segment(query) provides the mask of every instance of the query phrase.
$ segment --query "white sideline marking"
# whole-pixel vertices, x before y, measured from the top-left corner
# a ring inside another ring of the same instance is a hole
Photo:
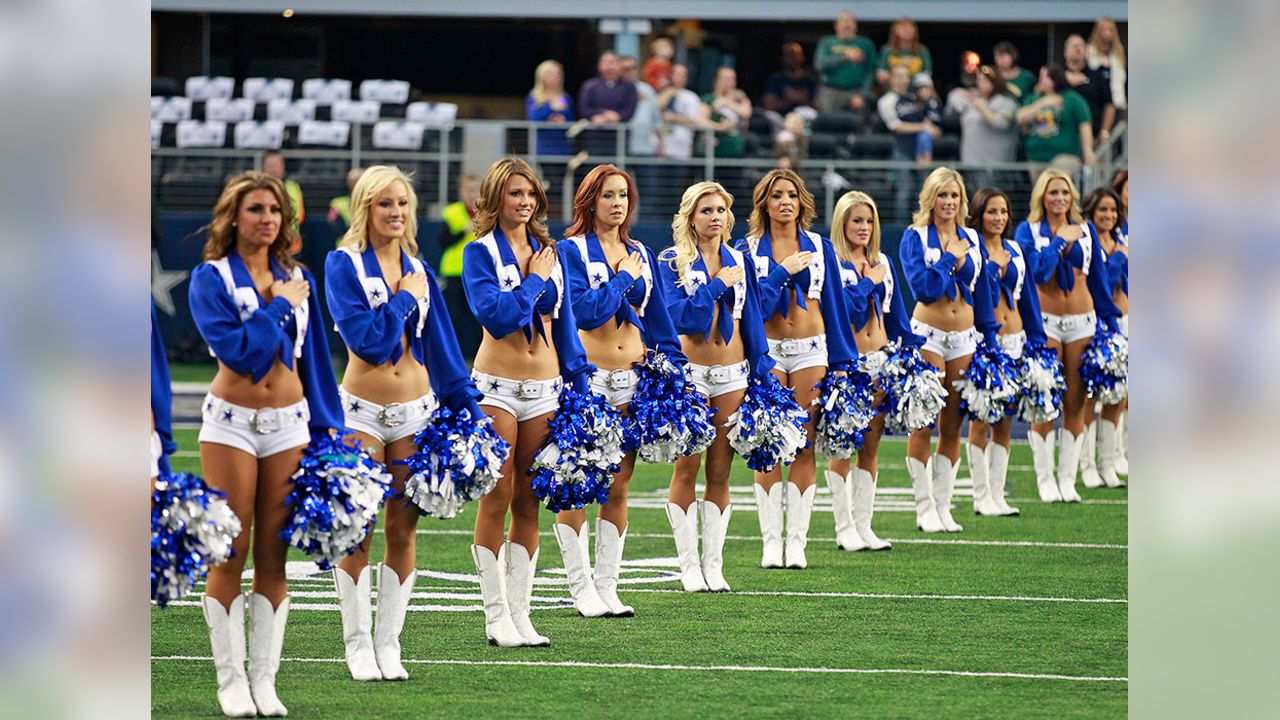
[[[1122,598],[1079,598],[1057,597],[1013,596],[909,594],[838,592],[781,591],[730,591],[729,595],[804,597],[824,597],[878,599],[987,601],[1080,603],[1097,604],[1127,604],[1129,600]],[[684,593],[684,591],[675,589],[627,588],[622,593]]]
[[[456,660],[444,659],[419,659],[403,658],[402,662],[410,664],[431,665],[533,667],[547,667],[682,671],[720,671],[825,674],[913,675],[1044,680],[1056,680],[1074,682],[1129,682],[1127,677],[1083,676],[1043,673],[988,672],[930,669],[884,668],[790,667],[624,663],[608,663],[573,661]],[[212,662],[212,657],[190,656],[151,656],[151,661],[181,661]],[[345,663],[343,658],[283,658],[282,662],[317,663]]]
[[[1024,541],[983,540],[911,538],[885,538],[892,543],[914,544],[1032,547],[1079,549],[1107,549],[1128,550],[1128,544]],[[474,531],[463,529],[419,529],[415,532],[419,535],[460,536],[472,536]],[[627,538],[658,539],[669,539],[673,537],[668,533],[655,533],[627,532]],[[759,536],[726,535],[726,540],[741,541],[760,540]],[[834,541],[834,536],[809,535],[811,541]],[[553,537],[554,533],[550,531],[540,531],[539,537]],[[382,529],[380,525],[376,531],[380,533]]]

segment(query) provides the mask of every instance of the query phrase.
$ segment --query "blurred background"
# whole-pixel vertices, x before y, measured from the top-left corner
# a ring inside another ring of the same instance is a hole
[[[1274,2],[854,2],[654,2],[614,18],[580,17],[555,1],[513,10],[482,0],[446,7],[426,2],[157,2],[62,0],[0,7],[0,91],[5,102],[0,281],[0,692],[0,717],[139,717],[149,712],[148,607],[143,595],[145,370],[144,268],[150,268],[152,288],[174,357],[200,355],[184,339],[185,278],[201,242],[191,237],[228,173],[263,165],[276,128],[247,129],[237,144],[246,78],[290,78],[289,113],[311,79],[350,80],[348,99],[361,104],[365,80],[405,81],[371,87],[379,107],[355,106],[347,130],[326,124],[301,137],[302,122],[335,122],[333,101],[278,121],[286,175],[296,176],[306,210],[304,256],[313,267],[338,234],[327,213],[350,168],[390,160],[414,167],[423,204],[424,234],[442,228],[443,206],[457,200],[457,180],[507,151],[532,155],[552,185],[552,220],[561,217],[570,160],[586,149],[590,159],[661,168],[642,198],[643,241],[661,245],[675,168],[726,181],[742,203],[753,171],[796,160],[819,198],[820,225],[837,178],[873,193],[891,224],[903,222],[891,174],[917,170],[914,157],[897,165],[876,123],[879,80],[863,118],[828,127],[820,111],[800,125],[756,120],[771,75],[783,67],[783,44],[797,42],[811,73],[818,44],[841,10],[852,10],[878,54],[898,16],[912,17],[932,57],[932,82],[944,110],[933,160],[958,162],[944,107],[970,48],[991,64],[995,42],[1012,41],[1028,71],[1062,58],[1069,33],[1089,34],[1100,15],[1113,17],[1130,59],[1123,137],[1080,169],[1082,183],[1100,182],[1109,167],[1137,165],[1131,221],[1140,228],[1132,282],[1141,300],[1132,317],[1132,625],[1131,714],[1136,717],[1270,717],[1278,628],[1275,606],[1280,479],[1274,448],[1280,388],[1273,366],[1280,329],[1280,257],[1275,218],[1277,101],[1269,75],[1280,11]],[[657,37],[668,37],[696,95],[712,92],[713,69],[730,63],[751,106],[738,157],[710,155],[695,136],[686,159],[631,153],[628,123],[603,123],[555,143],[578,119],[532,126],[523,110],[538,64],[553,58],[563,66],[564,91],[574,102],[607,47],[635,57],[641,73]],[[1015,193],[1021,138],[1012,165],[991,164]],[[267,124],[272,102],[254,99],[247,119]],[[141,130],[146,96],[152,97],[150,151]],[[222,94],[223,128],[210,113],[211,90]],[[529,136],[544,128],[554,134],[542,150]],[[197,81],[193,98],[189,79],[228,76],[233,84]]]

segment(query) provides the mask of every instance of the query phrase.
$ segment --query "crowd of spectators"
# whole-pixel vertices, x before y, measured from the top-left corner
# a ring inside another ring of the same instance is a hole
[[[1079,34],[1066,38],[1059,59],[1033,71],[1019,65],[1019,49],[1008,40],[996,43],[985,60],[981,51],[965,50],[957,77],[946,83],[942,94],[931,54],[914,20],[904,17],[892,23],[885,43],[878,48],[870,38],[859,34],[856,15],[843,11],[834,21],[834,33],[819,39],[810,64],[800,43],[788,42],[781,48],[779,68],[767,78],[756,105],[737,84],[736,70],[728,65],[716,68],[712,88],[700,97],[690,85],[690,72],[671,37],[659,37],[651,42],[644,63],[607,51],[599,57],[598,74],[581,85],[576,106],[563,87],[564,69],[552,59],[539,65],[527,101],[527,119],[565,124],[568,132],[539,128],[536,149],[541,154],[567,155],[574,147],[571,137],[581,134],[578,149],[612,149],[614,140],[588,128],[592,126],[625,124],[629,130],[628,151],[632,155],[686,159],[706,152],[702,138],[712,136],[715,157],[738,158],[752,154],[747,138],[754,114],[768,131],[770,152],[793,161],[804,157],[813,123],[821,115],[846,117],[856,130],[894,135],[892,159],[931,163],[936,141],[945,134],[959,135],[959,161],[970,164],[993,164],[1025,161],[1072,170],[1096,161],[1095,153],[1127,109],[1125,51],[1114,20],[1099,18],[1087,40]]]

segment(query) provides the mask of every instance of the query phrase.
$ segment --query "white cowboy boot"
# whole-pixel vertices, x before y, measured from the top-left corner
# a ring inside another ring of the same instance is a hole
[[[931,533],[937,533],[946,531],[936,511],[931,491],[932,459],[927,463],[923,463],[909,456],[906,460],[907,470],[912,483],[915,502],[917,526],[922,532]]]
[[[504,569],[492,551],[482,545],[471,545],[472,554],[477,570],[485,617],[485,625],[486,637],[490,645],[505,647],[516,647],[525,646],[525,641],[511,620],[505,593]]]
[[[1021,514],[1019,509],[1008,505],[1005,498],[1005,491],[1009,459],[1009,449],[993,442],[989,444],[987,450],[988,468],[991,497],[998,511],[998,515],[1005,516],[1013,516]]]
[[[575,608],[580,616],[591,618],[601,617],[609,614],[609,608],[599,595],[592,579],[589,563],[589,541],[587,524],[584,520],[582,527],[576,532],[569,525],[557,522],[553,524],[553,531],[559,546]]]
[[[782,531],[783,519],[782,496],[783,490],[782,481],[778,481],[767,493],[759,484],[753,484],[757,505],[757,514],[763,542],[761,568],[783,568],[783,544]]]
[[[1063,427],[1061,434],[1058,463],[1057,483],[1059,491],[1064,502],[1080,503],[1081,499],[1075,488],[1076,472],[1083,440],[1083,432],[1077,437]]]
[[[1119,479],[1116,467],[1119,454],[1119,434],[1117,425],[1108,420],[1100,418],[1096,423],[1098,430],[1098,472],[1107,488],[1117,488],[1125,486],[1125,482]]]
[[[550,646],[550,640],[536,631],[530,620],[530,610],[533,582],[539,551],[535,550],[531,556],[523,545],[508,541],[503,546],[499,556],[505,554],[507,602],[512,621],[527,646]]]
[[[967,460],[973,483],[973,510],[976,515],[985,516],[994,516],[1002,514],[994,501],[989,472],[987,450],[972,444],[966,444]]]
[[[892,549],[892,544],[878,537],[871,528],[876,487],[876,480],[870,473],[855,466],[847,477],[847,482],[851,490],[853,508],[852,513],[856,531],[867,548],[874,551]]]
[[[730,587],[723,575],[723,549],[728,526],[732,513],[732,506],[728,504],[722,512],[714,502],[704,500],[699,502],[699,507],[702,530],[702,551],[701,566],[709,591],[717,593],[730,592]]]
[[[338,566],[332,570],[341,613],[346,662],[353,679],[360,681],[381,680],[382,676],[375,658],[372,629],[373,625],[371,603],[371,568],[367,565],[361,569],[358,579],[353,580],[347,572]]]
[[[956,523],[951,514],[950,505],[954,489],[955,476],[958,470],[958,461],[954,463],[944,456],[935,453],[932,460],[932,495],[937,515],[946,532],[961,532],[964,527]]]
[[[1080,478],[1085,487],[1093,489],[1103,487],[1104,482],[1099,472],[1099,467],[1095,459],[1097,452],[1098,422],[1094,421],[1088,424],[1082,434],[1079,467]]]
[[[402,583],[396,571],[384,564],[379,564],[378,581],[377,623],[374,635],[374,649],[378,667],[385,680],[403,680],[409,677],[401,661],[401,648],[399,639],[416,580],[416,570],[410,572]]]
[[[673,503],[666,503],[666,510],[675,541],[681,575],[681,582],[685,592],[708,592],[709,588],[703,575],[698,550],[697,514],[695,509],[696,501],[685,510]]]
[[[248,674],[251,694],[260,716],[271,717],[287,716],[288,710],[279,699],[275,687],[275,679],[280,663],[285,630],[291,601],[287,595],[277,608],[273,609],[270,600],[265,596],[255,592],[250,594],[249,670]]]
[[[795,484],[788,481],[786,485],[787,491],[785,558],[787,568],[796,569],[807,569],[807,560],[805,553],[813,503],[816,495],[816,484],[809,487],[802,493]]]
[[[867,545],[862,539],[854,526],[852,490],[852,485],[845,477],[828,469],[825,474],[832,500],[832,509],[835,521],[836,541],[838,548],[842,550],[856,551],[867,549]]]
[[[1055,478],[1054,450],[1056,434],[1051,430],[1048,436],[1042,436],[1033,429],[1028,429],[1028,439],[1032,454],[1038,493],[1041,500],[1047,503],[1064,501]]]
[[[1116,425],[1118,450],[1115,465],[1116,474],[1120,475],[1129,476],[1129,468],[1128,451],[1129,447],[1128,430],[1128,412],[1126,409],[1121,415]]]
[[[217,698],[223,713],[229,717],[257,717],[257,708],[252,697],[245,669],[246,643],[244,618],[245,594],[238,594],[227,609],[217,600],[207,595],[202,598],[202,606],[210,638],[212,654],[217,674]]]
[[[626,529],[619,533],[617,526],[610,521],[599,517],[596,524],[597,533],[596,548],[596,565],[594,575],[594,587],[600,599],[607,608],[609,617],[629,617],[635,614],[634,608],[622,603],[617,594],[617,589],[620,572],[620,564],[625,543]]]

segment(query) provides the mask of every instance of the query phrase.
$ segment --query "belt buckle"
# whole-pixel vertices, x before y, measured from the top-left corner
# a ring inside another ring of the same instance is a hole
[[[521,400],[536,399],[542,396],[542,389],[539,381],[526,381],[519,381],[515,386],[514,390],[514,394],[516,398]]]
[[[797,347],[798,343],[796,340],[788,339],[780,342],[778,346],[779,353],[784,357],[788,357],[797,354]]]
[[[611,390],[618,390],[630,387],[630,381],[631,379],[629,370],[618,369],[616,370],[608,371],[606,378],[606,386]]]
[[[279,429],[279,416],[275,409],[264,410],[255,411],[249,418],[249,424],[252,430],[259,434],[270,434]]]
[[[389,403],[380,410],[378,416],[378,421],[386,427],[395,427],[404,423],[406,418],[407,412],[405,406],[401,403]]]
[[[729,368],[719,365],[707,369],[706,374],[706,378],[709,383],[722,384],[729,382],[731,373]]]
[[[944,332],[941,344],[944,348],[949,349],[953,348],[953,343],[952,339],[953,333],[949,332]]]

